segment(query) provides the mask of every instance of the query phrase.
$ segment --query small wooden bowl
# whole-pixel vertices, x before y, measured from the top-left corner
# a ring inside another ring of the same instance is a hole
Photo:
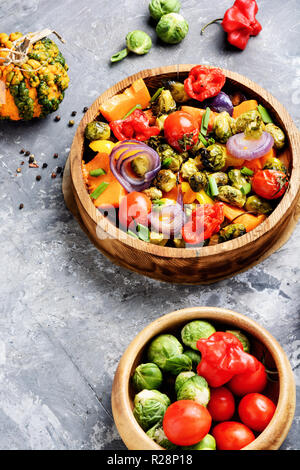
[[[267,388],[263,393],[268,395],[277,404],[275,414],[266,429],[250,444],[243,450],[274,450],[278,449],[286,437],[292,423],[295,410],[295,385],[293,373],[287,357],[280,345],[269,332],[248,317],[227,309],[210,307],[196,307],[178,310],[160,317],[141,331],[130,344],[120,360],[114,379],[112,390],[112,409],[115,422],[120,435],[127,448],[131,450],[161,450],[162,448],[149,438],[138,424],[132,413],[135,391],[131,382],[131,378],[137,365],[142,362],[149,342],[159,334],[165,333],[178,334],[183,326],[190,321],[198,319],[204,319],[212,323],[218,329],[242,329],[251,341],[251,353],[261,360],[263,356],[266,366],[277,372],[273,377],[278,377],[278,382],[268,382]]]
[[[274,245],[292,218],[295,211],[300,191],[300,137],[297,129],[286,109],[269,93],[254,82],[239,74],[226,70],[226,87],[238,89],[250,98],[256,99],[269,110],[274,119],[287,135],[287,145],[290,155],[290,185],[279,205],[267,219],[255,229],[243,236],[234,240],[212,246],[183,249],[158,246],[135,239],[117,228],[95,208],[88,193],[83,179],[81,166],[84,149],[84,131],[87,123],[99,116],[99,105],[109,98],[122,91],[139,78],[143,78],[152,93],[166,79],[185,80],[193,65],[176,65],[144,70],[117,83],[102,94],[92,105],[84,116],[75,134],[69,157],[71,178],[74,197],[83,222],[92,241],[107,257],[115,263],[138,273],[164,281],[185,284],[207,284],[233,275],[245,269],[258,259]]]

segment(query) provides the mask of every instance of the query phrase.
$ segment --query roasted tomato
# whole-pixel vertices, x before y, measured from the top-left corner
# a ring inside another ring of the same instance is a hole
[[[164,135],[167,141],[173,148],[179,152],[183,152],[188,150],[196,144],[198,140],[199,128],[198,124],[195,118],[191,115],[185,112],[180,111],[176,111],[168,115],[164,123]]]
[[[122,226],[127,228],[132,224],[137,224],[148,225],[148,214],[150,213],[152,205],[151,200],[145,194],[135,191],[133,191],[122,198],[120,203],[119,212],[119,219]]]
[[[252,180],[252,188],[255,193],[260,196],[264,198],[269,200],[279,198],[284,194],[288,186],[288,178],[286,174],[281,171],[275,170],[267,170],[269,169],[259,171],[255,174]]]

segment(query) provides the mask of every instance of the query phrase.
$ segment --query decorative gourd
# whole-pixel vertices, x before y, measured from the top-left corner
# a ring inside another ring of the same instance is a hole
[[[35,117],[42,118],[57,110],[64,97],[64,91],[69,86],[68,68],[64,58],[55,43],[46,36],[55,31],[47,30],[35,33],[30,33],[24,36],[18,32],[9,34],[0,33],[0,119],[19,120],[30,120]]]

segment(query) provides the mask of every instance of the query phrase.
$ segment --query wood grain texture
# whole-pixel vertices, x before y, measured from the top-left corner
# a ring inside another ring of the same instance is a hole
[[[89,109],[82,120],[76,132],[71,149],[69,158],[72,184],[74,196],[81,218],[94,244],[110,259],[117,264],[134,271],[159,280],[184,284],[207,284],[233,275],[245,269],[265,254],[276,242],[295,213],[296,207],[300,192],[299,184],[300,180],[300,141],[299,132],[285,108],[269,93],[251,80],[234,72],[223,70],[227,78],[227,85],[237,88],[246,93],[248,97],[255,98],[270,111],[276,121],[286,133],[291,157],[290,162],[291,179],[289,187],[281,202],[270,216],[258,227],[240,238],[218,245],[192,249],[181,249],[158,246],[134,239],[118,229],[102,215],[94,206],[87,191],[82,177],[81,162],[83,157],[84,139],[84,131],[86,124],[98,116],[100,104],[117,93],[121,92],[138,78],[142,77],[150,88],[155,88],[161,84],[163,80],[173,78],[184,79],[193,65],[176,65],[146,70],[122,80],[106,91],[97,99]]]
[[[278,379],[279,387],[277,397],[276,411],[271,421],[265,430],[250,444],[243,450],[275,450],[279,448],[286,437],[291,425],[295,410],[295,385],[293,373],[287,357],[280,345],[268,331],[249,318],[233,311],[221,308],[205,307],[195,307],[175,311],[161,317],[156,320],[141,331],[130,344],[121,359],[115,375],[112,391],[112,409],[115,422],[121,437],[128,449],[133,450],[158,450],[162,448],[150,439],[138,424],[132,413],[134,392],[131,382],[131,378],[137,365],[139,364],[147,346],[153,337],[159,334],[168,332],[177,334],[187,322],[197,319],[205,319],[215,325],[224,326],[231,329],[243,330],[250,339],[253,352],[260,360],[262,353],[278,372]]]

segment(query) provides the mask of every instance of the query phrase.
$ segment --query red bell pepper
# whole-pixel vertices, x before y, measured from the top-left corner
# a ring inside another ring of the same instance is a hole
[[[197,347],[201,353],[201,360],[197,368],[198,375],[203,376],[211,387],[218,387],[223,385],[231,379],[234,375],[249,372],[254,372],[258,366],[258,362],[255,357],[243,351],[243,346],[236,336],[231,333],[225,332],[215,332],[206,339],[200,339],[197,343]]]
[[[220,230],[220,226],[224,219],[224,214],[223,203],[220,202],[213,205],[211,204],[202,204],[197,206],[193,211],[188,222],[183,226],[182,233],[183,238],[187,243],[192,244],[198,244],[209,238]]]
[[[190,70],[188,78],[184,82],[184,87],[186,92],[190,97],[199,101],[203,101],[206,99],[216,96],[221,90],[225,83],[226,79],[225,75],[221,69],[213,67],[209,67],[201,65],[197,65]]]
[[[227,32],[227,38],[229,43],[242,50],[244,50],[250,37],[258,35],[262,28],[261,24],[257,21],[256,16],[258,10],[258,6],[256,0],[236,0],[231,8],[226,11],[224,17],[212,21],[202,28],[201,33],[202,34],[207,26],[213,23],[220,21],[225,32]]]
[[[158,135],[160,131],[159,127],[155,126],[151,126],[148,118],[144,112],[136,108],[127,118],[113,121],[109,123],[111,129],[118,140],[121,141],[129,139],[134,139],[140,141],[146,141],[152,136]]]

